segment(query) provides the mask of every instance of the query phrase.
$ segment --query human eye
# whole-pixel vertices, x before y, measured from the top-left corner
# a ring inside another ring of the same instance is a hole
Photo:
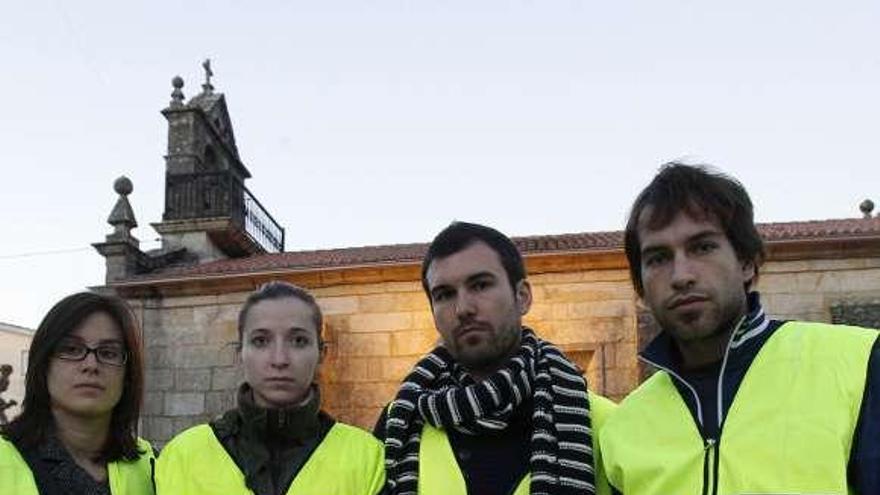
[[[310,340],[307,336],[303,335],[296,335],[293,339],[294,346],[299,348],[306,347],[310,345]]]
[[[713,251],[718,248],[718,244],[714,241],[708,240],[701,240],[694,244],[692,251],[698,254],[707,254]]]
[[[657,267],[661,265],[668,260],[668,256],[666,252],[654,251],[656,252],[651,252],[644,255],[643,261],[646,267]]]
[[[105,362],[116,363],[120,363],[124,361],[125,351],[121,347],[115,346],[101,346],[96,351],[98,356],[101,360]]]
[[[432,301],[436,303],[445,301],[452,297],[453,291],[449,289],[443,288],[435,289],[432,293]]]
[[[267,336],[263,334],[257,334],[252,336],[249,340],[250,344],[254,347],[261,348],[266,346],[269,344],[269,340]]]
[[[483,291],[493,286],[492,280],[485,278],[475,280],[471,286],[472,290],[479,291]]]
[[[75,342],[65,341],[61,341],[57,346],[55,350],[56,355],[62,358],[71,358],[76,359],[82,356],[86,352],[86,348],[81,344]]]

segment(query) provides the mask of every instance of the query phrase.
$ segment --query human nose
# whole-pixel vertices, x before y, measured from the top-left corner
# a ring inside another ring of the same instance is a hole
[[[288,366],[290,363],[289,349],[282,340],[281,342],[277,342],[272,346],[270,358],[270,363],[273,367],[282,368]]]
[[[673,288],[677,290],[686,290],[692,287],[696,281],[696,272],[692,262],[686,255],[678,254],[674,257],[671,281]]]
[[[463,291],[456,300],[455,307],[456,316],[460,319],[468,319],[476,313],[475,302],[471,296],[465,291]]]
[[[97,349],[92,349],[87,347],[86,352],[84,356],[80,362],[83,369],[97,369],[99,365]]]

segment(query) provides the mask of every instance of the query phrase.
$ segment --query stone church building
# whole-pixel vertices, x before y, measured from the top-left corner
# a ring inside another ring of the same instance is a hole
[[[113,291],[130,301],[143,326],[147,369],[147,388],[141,435],[161,445],[182,428],[208,420],[234,405],[234,392],[241,379],[236,350],[238,310],[250,291],[272,279],[286,280],[312,290],[326,315],[324,333],[329,348],[319,374],[325,409],[343,421],[370,428],[414,361],[434,346],[438,338],[419,278],[420,260],[426,248],[425,243],[285,252],[285,231],[244,184],[251,174],[239,155],[224,95],[213,91],[209,71],[200,93],[185,102],[182,79],[174,77],[171,103],[162,112],[168,122],[165,207],[161,221],[151,224],[163,240],[161,249],[144,253],[130,231],[138,224],[128,200],[133,185],[123,177],[114,184],[119,198],[108,220],[114,230],[94,246],[106,260],[106,285],[99,289]],[[558,345],[583,368],[592,389],[618,401],[634,388],[646,372],[638,365],[637,352],[657,331],[630,286],[620,231],[522,237],[515,240],[525,257],[534,292],[534,304],[525,321],[544,337]],[[770,252],[758,286],[770,314],[780,318],[846,322],[880,327],[880,221],[867,201],[859,218],[764,224],[760,226]]]

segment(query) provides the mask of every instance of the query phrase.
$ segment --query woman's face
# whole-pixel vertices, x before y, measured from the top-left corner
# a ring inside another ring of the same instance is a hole
[[[106,312],[100,311],[91,314],[57,344],[50,359],[47,374],[47,384],[52,411],[56,414],[60,412],[70,415],[82,417],[110,416],[115,405],[119,402],[124,387],[126,350],[121,329],[114,319]],[[92,349],[82,359],[78,359],[84,348]]]
[[[282,408],[300,404],[307,396],[320,359],[320,353],[313,311],[305,302],[293,297],[264,300],[253,305],[248,312],[242,333],[241,355],[245,380],[252,388],[255,402],[258,406],[268,408]]]

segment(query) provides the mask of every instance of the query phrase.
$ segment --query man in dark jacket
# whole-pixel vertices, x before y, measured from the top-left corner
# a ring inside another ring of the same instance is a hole
[[[494,495],[541,493],[556,495],[606,494],[609,489],[599,466],[594,436],[614,405],[609,400],[589,392],[579,369],[554,346],[521,323],[533,300],[521,255],[511,240],[496,230],[481,225],[455,222],[437,235],[429,247],[422,266],[422,283],[432,309],[434,321],[443,343],[416,364],[373,431],[385,444],[386,476],[391,494]]]
[[[763,243],[754,224],[751,200],[742,185],[730,177],[695,166],[668,163],[636,199],[625,231],[625,248],[635,289],[663,331],[639,357],[660,370],[625,399],[605,426],[601,440],[604,463],[612,488],[627,495],[685,493],[837,493],[880,494],[880,353],[875,330],[827,324],[772,320],[765,315],[758,293],[753,290],[764,255]]]

